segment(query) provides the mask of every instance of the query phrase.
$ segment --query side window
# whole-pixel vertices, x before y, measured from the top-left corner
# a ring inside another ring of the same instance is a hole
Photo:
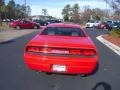
[[[23,23],[27,23],[26,24],[31,22],[27,21],[23,21]]]

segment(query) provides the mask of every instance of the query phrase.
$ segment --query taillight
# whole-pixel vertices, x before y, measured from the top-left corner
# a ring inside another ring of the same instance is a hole
[[[77,50],[70,50],[70,53],[69,54],[77,55],[88,56],[92,56],[96,55],[96,52],[94,50],[90,49],[79,49]]]
[[[95,50],[91,49],[69,49],[57,48],[43,47],[33,46],[29,46],[26,48],[26,52],[39,53],[46,53],[51,54],[49,53],[54,54],[61,54],[74,55],[88,56],[92,56],[96,55],[96,54]]]
[[[88,56],[92,56],[96,55],[96,52],[95,51],[91,49],[89,50],[90,49],[86,50],[88,49],[84,49],[81,51],[81,55]]]
[[[41,53],[47,53],[60,54],[69,54],[69,51],[67,50],[54,48],[44,47],[30,46],[29,45],[26,49],[26,52]]]
[[[40,48],[39,47],[29,46],[26,48],[26,52],[40,52]]]
[[[81,55],[81,50],[69,50],[69,53],[75,55]]]

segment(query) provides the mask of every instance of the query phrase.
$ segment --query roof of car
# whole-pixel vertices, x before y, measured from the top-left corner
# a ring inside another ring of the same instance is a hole
[[[50,24],[46,27],[66,27],[77,28],[81,28],[81,26],[76,24],[70,23],[52,23],[54,24]]]

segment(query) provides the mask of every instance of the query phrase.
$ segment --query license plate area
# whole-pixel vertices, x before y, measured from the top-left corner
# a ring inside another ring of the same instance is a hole
[[[52,65],[52,69],[53,71],[62,72],[66,72],[66,66],[64,65]]]
[[[59,50],[52,50],[51,53],[62,54],[69,54],[69,51]]]

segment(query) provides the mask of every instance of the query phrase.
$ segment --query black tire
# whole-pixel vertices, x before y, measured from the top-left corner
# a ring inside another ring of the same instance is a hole
[[[47,26],[47,24],[44,24],[44,26]]]
[[[102,27],[105,29],[106,29],[106,26]]]
[[[38,29],[38,26],[34,26],[34,29]]]

